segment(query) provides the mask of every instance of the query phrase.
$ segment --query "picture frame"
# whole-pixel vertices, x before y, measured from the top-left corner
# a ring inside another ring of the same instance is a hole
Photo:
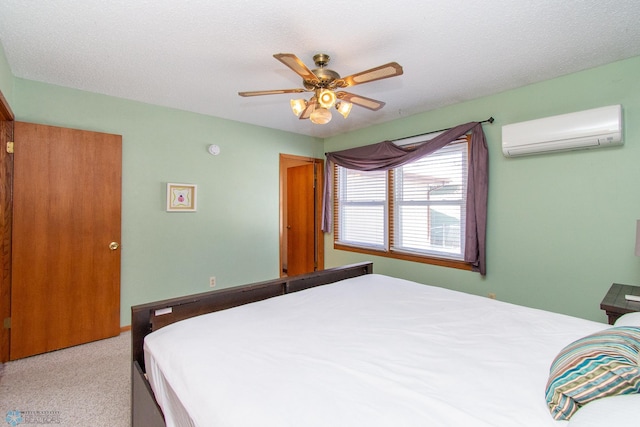
[[[197,209],[197,185],[193,184],[175,183],[167,183],[167,204],[166,208],[167,212],[195,212]]]

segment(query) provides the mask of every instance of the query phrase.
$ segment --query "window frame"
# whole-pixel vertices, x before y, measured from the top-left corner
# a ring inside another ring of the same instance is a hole
[[[333,181],[332,185],[334,194],[333,203],[334,249],[409,261],[465,270],[472,271],[472,263],[457,259],[421,254],[399,251],[393,249],[394,237],[394,224],[395,220],[394,203],[394,169],[386,171],[387,177],[387,193],[385,223],[385,249],[377,249],[370,247],[351,245],[339,241],[340,233],[340,220],[339,216],[340,212],[339,201],[339,166],[333,164]],[[453,142],[455,143],[466,138],[467,144],[467,153],[471,153],[471,135],[466,135]]]

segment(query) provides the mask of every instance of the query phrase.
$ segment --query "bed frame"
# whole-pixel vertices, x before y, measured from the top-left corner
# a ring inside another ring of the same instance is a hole
[[[175,322],[199,315],[222,310],[338,281],[345,279],[373,273],[373,265],[370,261],[290,277],[286,277],[193,295],[164,300],[131,307],[132,367],[132,427],[165,427],[163,414],[155,399],[146,375],[143,349],[144,339],[147,334]]]

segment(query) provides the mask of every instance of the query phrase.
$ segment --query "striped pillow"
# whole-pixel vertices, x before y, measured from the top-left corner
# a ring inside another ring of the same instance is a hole
[[[612,327],[582,338],[565,347],[556,357],[551,366],[546,391],[546,400],[553,418],[557,420],[568,420],[582,405],[601,397],[624,394],[640,393],[640,327]]]

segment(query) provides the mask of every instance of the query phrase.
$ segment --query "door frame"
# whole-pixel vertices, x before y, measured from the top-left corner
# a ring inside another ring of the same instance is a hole
[[[12,249],[11,245],[12,235],[13,189],[13,155],[7,152],[7,142],[13,141],[13,128],[15,117],[7,101],[0,90],[0,195],[0,233],[1,237],[0,250],[0,267],[2,271],[0,278],[0,363],[8,362],[10,353],[10,330],[5,320],[10,318],[11,312],[11,277]]]
[[[315,222],[314,227],[316,231],[316,247],[314,248],[317,259],[317,269],[320,270],[324,269],[324,235],[321,229],[322,211],[322,203],[324,183],[324,159],[293,155],[281,153],[279,157],[279,223],[279,274],[281,278],[286,275],[284,268],[286,262],[287,238],[286,218],[287,202],[287,169],[291,167],[300,166],[306,164],[314,164],[316,169],[315,203],[316,207],[315,214]]]

